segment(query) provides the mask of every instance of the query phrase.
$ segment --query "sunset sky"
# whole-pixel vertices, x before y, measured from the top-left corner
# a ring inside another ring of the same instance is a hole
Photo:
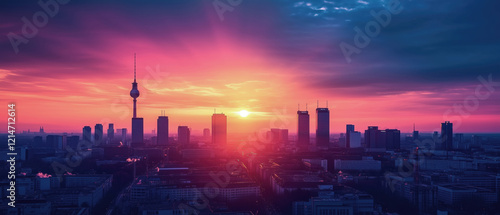
[[[42,10],[36,1],[1,1],[0,6],[0,86],[2,112],[7,113],[7,104],[12,101],[16,103],[18,130],[36,130],[43,125],[47,132],[80,132],[84,125],[115,123],[115,128],[131,128],[132,100],[129,94],[133,80],[133,55],[137,52],[137,81],[139,85],[138,116],[145,119],[145,134],[156,128],[156,120],[163,109],[170,118],[170,133],[176,133],[178,125],[188,125],[196,135],[209,126],[214,108],[228,116],[228,132],[239,133],[279,127],[289,128],[291,133],[295,133],[297,104],[304,110],[307,102],[311,116],[311,132],[314,133],[316,100],[323,107],[328,100],[331,116],[331,133],[345,132],[345,124],[356,124],[356,130],[363,131],[370,125],[410,132],[414,122],[418,130],[426,132],[438,130],[441,122],[449,120],[455,123],[455,132],[500,132],[500,86],[480,89],[480,93],[489,97],[477,100],[477,87],[491,75],[493,82],[500,82],[500,22],[495,1],[465,1],[400,0],[402,11],[392,16],[390,23],[358,54],[353,54],[351,63],[347,62],[339,46],[342,41],[354,45],[355,27],[363,29],[368,22],[375,20],[369,12],[387,10],[390,0],[317,0],[307,1],[285,0],[244,0],[238,5],[232,6],[225,0],[219,1],[232,8],[220,17],[212,1],[177,0],[169,1],[71,1],[60,8],[27,44],[19,44],[17,55],[7,35],[11,32],[22,36],[23,16],[32,21],[33,15]],[[237,114],[241,110],[248,110],[250,115],[244,118]],[[474,108],[461,108],[465,101]],[[6,132],[6,126],[0,126],[0,132]],[[0,121],[6,125],[7,114]]]

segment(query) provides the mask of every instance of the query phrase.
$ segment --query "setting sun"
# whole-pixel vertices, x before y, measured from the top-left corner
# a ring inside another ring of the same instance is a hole
[[[245,110],[240,110],[242,111],[238,112],[241,117],[246,117],[251,113]]]

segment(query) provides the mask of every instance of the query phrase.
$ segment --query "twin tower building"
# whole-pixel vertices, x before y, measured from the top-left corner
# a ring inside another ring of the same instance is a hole
[[[316,133],[316,148],[328,148],[330,140],[330,112],[327,104],[327,108],[320,108],[319,105],[316,109],[317,120]],[[303,147],[305,148],[309,146],[310,142],[310,118],[308,110],[303,111],[297,110],[298,120],[297,143],[298,147]]]
[[[132,138],[131,147],[139,147],[144,146],[144,122],[143,118],[137,117],[137,99],[140,95],[138,88],[138,84],[136,81],[136,55],[134,52],[134,81],[132,84],[132,90],[130,91],[130,95],[133,99],[133,107],[132,130]],[[218,114],[214,113],[212,117],[212,144],[221,145],[225,145],[227,142],[227,117],[223,114]],[[166,145],[169,143],[168,128],[168,117],[161,114],[164,116],[159,116],[157,120],[157,145]],[[183,136],[187,136],[187,141],[183,141],[189,144],[189,134],[190,132],[188,126],[180,126],[179,129],[179,133],[181,133],[181,127],[182,127],[183,133],[187,133],[187,135],[181,135]]]

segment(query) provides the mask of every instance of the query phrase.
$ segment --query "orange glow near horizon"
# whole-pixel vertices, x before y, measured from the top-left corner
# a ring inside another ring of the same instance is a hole
[[[381,128],[396,128],[404,132],[410,132],[415,122],[419,131],[436,131],[441,123],[449,118],[442,116],[454,104],[440,104],[440,100],[448,95],[433,95],[425,90],[391,95],[348,95],[344,93],[364,86],[321,88],[306,82],[303,78],[318,73],[303,69],[301,60],[290,62],[268,51],[264,42],[247,38],[231,37],[224,28],[213,27],[210,35],[185,34],[181,33],[173,34],[167,40],[154,42],[139,31],[132,41],[129,35],[116,34],[106,30],[95,32],[102,40],[98,51],[87,45],[48,31],[44,37],[58,38],[61,46],[69,50],[79,50],[74,64],[37,59],[32,60],[31,64],[23,64],[16,67],[0,67],[0,80],[5,86],[0,89],[3,113],[7,113],[7,103],[16,102],[17,130],[37,131],[40,126],[44,126],[46,132],[68,132],[81,133],[83,126],[101,123],[106,128],[108,123],[114,123],[116,128],[127,128],[130,134],[132,111],[132,99],[129,94],[133,80],[133,53],[137,51],[137,78],[140,94],[137,101],[138,117],[144,117],[145,135],[156,129],[156,120],[163,109],[169,118],[170,133],[174,133],[178,125],[188,125],[195,135],[201,134],[203,129],[211,127],[211,116],[214,109],[228,115],[228,133],[247,133],[273,128],[288,128],[291,134],[295,133],[297,126],[296,118],[297,102],[303,109],[308,102],[311,121],[311,134],[315,129],[315,102],[320,99],[322,106],[327,99],[330,103],[331,133],[345,132],[345,124],[355,124],[358,131],[364,131],[368,125],[377,125]],[[462,126],[455,126],[456,132],[498,132],[499,115],[493,105],[482,106],[468,117],[460,118]],[[307,53],[298,58],[308,62],[316,56]],[[457,88],[458,94],[467,95],[474,92]],[[240,110],[251,110],[249,117],[244,117]],[[0,122],[6,124],[7,117],[1,117]],[[1,126],[0,132],[6,132],[6,126]],[[97,23],[97,18],[90,25]],[[87,63],[90,58],[95,61]]]

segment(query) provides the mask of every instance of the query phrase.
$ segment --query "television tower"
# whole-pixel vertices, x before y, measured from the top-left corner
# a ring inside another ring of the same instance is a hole
[[[132,84],[132,90],[130,91],[130,95],[133,99],[133,118],[136,118],[136,108],[137,96],[138,98],[140,94],[138,88],[138,84],[136,81],[136,53],[134,53],[134,81]]]
[[[132,90],[130,91],[130,95],[133,99],[133,108],[132,129],[132,139],[131,146],[134,147],[139,147],[143,146],[144,140],[144,123],[143,118],[138,118],[137,115],[137,107],[136,109],[137,98],[140,94],[138,88],[138,84],[136,81],[136,55],[134,52],[134,81],[132,84]]]

